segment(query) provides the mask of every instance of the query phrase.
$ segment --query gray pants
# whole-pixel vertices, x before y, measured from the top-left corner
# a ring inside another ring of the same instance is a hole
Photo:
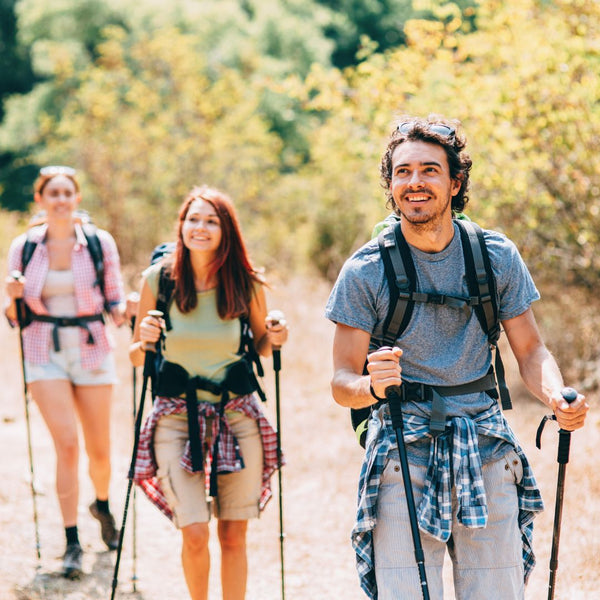
[[[467,528],[458,523],[456,516],[456,498],[453,493],[453,515],[452,534],[448,543],[440,542],[429,535],[421,532],[428,586],[431,600],[443,600],[443,565],[446,548],[452,561],[456,600],[476,600],[487,599],[520,600],[524,599],[524,578],[521,535],[518,524],[518,504],[516,484],[522,479],[522,465],[515,452],[511,451],[503,459],[483,466],[483,476],[489,514],[487,527],[476,529]],[[378,600],[417,600],[422,597],[419,575],[416,564],[401,469],[398,460],[390,460],[384,470],[377,503],[377,524],[374,530],[374,547]],[[427,468],[410,465],[410,470],[416,505],[420,503]]]

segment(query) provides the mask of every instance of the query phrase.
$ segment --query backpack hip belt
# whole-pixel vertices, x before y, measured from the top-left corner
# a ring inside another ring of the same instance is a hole
[[[457,396],[480,392],[485,392],[491,397],[497,400],[496,379],[494,373],[490,372],[484,376],[471,382],[454,386],[438,386],[415,382],[404,382],[400,388],[402,402],[411,401],[416,402],[431,401],[430,431],[435,438],[446,430],[446,412],[444,402],[444,396]]]
[[[229,392],[225,387],[201,376],[189,376],[188,372],[180,365],[167,361],[163,361],[157,374],[156,383],[153,394],[157,396],[172,397],[178,397],[185,396],[187,416],[188,433],[192,468],[194,472],[204,472],[204,457],[200,435],[197,389],[206,390],[221,397],[216,408],[218,419],[222,418],[224,414],[224,408],[229,399]],[[220,435],[220,427],[219,432],[214,441],[211,451],[212,456],[210,482],[210,495],[214,497],[217,493],[217,454]]]
[[[58,329],[61,327],[80,327],[88,333],[87,344],[91,345],[95,343],[92,333],[88,325],[89,322],[98,321],[104,322],[104,318],[102,314],[88,315],[73,317],[65,317],[46,315],[41,315],[30,313],[30,320],[35,321],[53,324],[52,335],[54,349],[55,353],[60,351],[59,334]]]
[[[225,407],[232,393],[236,398],[257,391],[258,384],[253,377],[252,369],[242,357],[227,367],[225,377],[221,384],[202,376],[191,376],[186,369],[179,364],[164,360],[160,363],[153,392],[155,396],[172,397],[180,397],[185,395],[189,439],[192,468],[193,472],[200,472],[204,470],[204,458],[198,420],[199,416],[197,390],[204,390],[221,397],[217,408],[218,419],[223,418]],[[211,453],[212,457],[209,494],[214,498],[217,494],[217,454],[221,428],[214,441]]]

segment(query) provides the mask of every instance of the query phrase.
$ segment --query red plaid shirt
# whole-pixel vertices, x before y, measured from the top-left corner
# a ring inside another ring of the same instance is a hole
[[[90,254],[87,250],[87,241],[80,226],[75,225],[76,241],[72,254],[72,263],[77,311],[77,316],[93,315],[102,313],[104,301],[101,290],[95,283],[97,278],[95,268]],[[41,294],[49,268],[49,258],[45,240],[48,225],[42,225],[29,230],[30,241],[37,243],[34,251],[24,273],[26,280],[24,291],[24,300],[33,312],[40,315],[49,315],[48,311],[41,299]],[[119,256],[115,241],[109,233],[103,230],[97,230],[103,253],[106,299],[111,307],[124,301],[124,295]],[[34,321],[23,330],[24,355],[27,361],[36,364],[46,364],[49,360],[53,324]],[[84,369],[93,369],[99,367],[111,349],[111,344],[104,325],[100,320],[87,323],[94,339],[94,344],[87,344],[88,334],[84,329],[80,330],[81,364]],[[9,250],[8,265],[9,272],[15,270],[22,271],[22,252],[28,234],[22,234],[13,241]]]
[[[171,398],[157,397],[152,410],[146,421],[141,433],[135,462],[134,479],[148,497],[170,520],[173,516],[156,474],[157,468],[153,450],[153,442],[154,432],[160,417],[169,415],[186,414],[186,401],[182,398]],[[224,410],[239,412],[257,421],[263,445],[263,465],[261,494],[259,507],[262,512],[271,496],[270,477],[278,467],[277,454],[277,435],[262,412],[259,402],[253,394],[229,400]],[[238,472],[243,468],[242,457],[236,440],[228,424],[226,417],[222,419],[212,419],[212,439],[215,439],[221,429],[216,462],[219,472]],[[206,402],[198,402],[200,439],[205,440],[206,418],[217,416],[217,404]],[[188,440],[179,465],[188,472],[193,473],[191,462],[190,444]],[[205,472],[207,485],[209,478],[211,461],[207,461]],[[210,449],[206,448],[205,457],[210,456]],[[281,465],[285,464],[282,454]]]

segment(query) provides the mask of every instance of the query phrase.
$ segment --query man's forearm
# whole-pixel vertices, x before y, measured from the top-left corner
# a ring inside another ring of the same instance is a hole
[[[552,408],[552,396],[557,390],[561,390],[564,385],[563,379],[560,370],[556,361],[552,355],[546,347],[542,346],[530,355],[524,363],[520,365],[520,373],[523,380],[529,391],[546,405]]]
[[[332,394],[336,402],[342,406],[356,409],[370,406],[376,402],[370,391],[370,377],[356,374],[352,371],[345,369],[341,369],[335,372],[331,384]]]

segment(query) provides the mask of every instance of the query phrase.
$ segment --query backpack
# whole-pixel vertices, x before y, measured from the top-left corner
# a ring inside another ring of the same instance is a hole
[[[487,336],[489,344],[495,351],[494,367],[486,377],[495,384],[488,392],[493,398],[499,398],[503,409],[508,410],[513,407],[505,380],[504,368],[497,344],[501,331],[498,316],[498,302],[496,284],[482,230],[478,225],[465,218],[454,218],[459,229],[465,262],[465,268],[469,298],[457,298],[434,293],[415,292],[416,273],[408,245],[401,231],[399,220],[387,218],[389,225],[380,229],[377,237],[390,293],[390,307],[383,325],[382,346],[393,346],[409,324],[415,302],[440,304],[474,310],[480,324]],[[351,409],[351,422],[360,444],[364,447],[368,420],[372,407],[360,409]],[[455,393],[470,393],[469,384],[457,387]],[[451,395],[453,388],[443,388],[447,395]],[[493,380],[494,369],[498,381]]]
[[[229,391],[236,394],[244,395],[255,391],[264,403],[267,399],[256,376],[263,377],[264,371],[254,344],[248,317],[240,317],[240,342],[237,353],[240,358],[229,366],[223,382],[219,384],[200,376],[191,377],[182,366],[163,360],[160,344],[156,345],[158,349],[152,375],[152,395],[180,396],[185,393],[192,469],[196,473],[204,469],[203,451],[200,443],[198,419],[198,404],[194,388],[209,390],[215,394],[222,394],[218,407],[218,415],[223,416]],[[159,276],[156,310],[162,311],[167,332],[172,329],[169,313],[173,301],[175,282],[171,277],[166,265],[161,265]],[[150,263],[154,264],[175,250],[175,243],[162,243],[155,247],[152,253]],[[217,466],[212,462],[210,472],[210,496],[215,497],[217,493]],[[211,461],[215,460],[220,437],[220,432],[213,441]],[[187,387],[188,383],[193,381],[192,392]]]
[[[267,398],[256,377],[264,378],[264,370],[258,354],[255,348],[249,321],[247,317],[240,317],[240,342],[237,353],[240,357],[246,361],[250,368],[249,373],[257,393],[262,401],[266,402]],[[159,276],[156,310],[162,311],[167,332],[172,329],[169,314],[173,300],[174,284],[166,268],[162,265]],[[156,246],[151,253],[150,264],[155,264],[175,250],[175,242],[165,242]]]
[[[89,219],[85,214],[85,220],[82,219],[81,227],[87,242],[88,248],[94,267],[96,274],[96,280],[94,284],[98,286],[104,299],[104,308],[105,312],[110,313],[110,307],[105,295],[105,275],[103,253],[101,244],[97,234],[97,228]],[[21,261],[23,274],[30,261],[37,245],[31,238],[30,229],[23,247]]]

